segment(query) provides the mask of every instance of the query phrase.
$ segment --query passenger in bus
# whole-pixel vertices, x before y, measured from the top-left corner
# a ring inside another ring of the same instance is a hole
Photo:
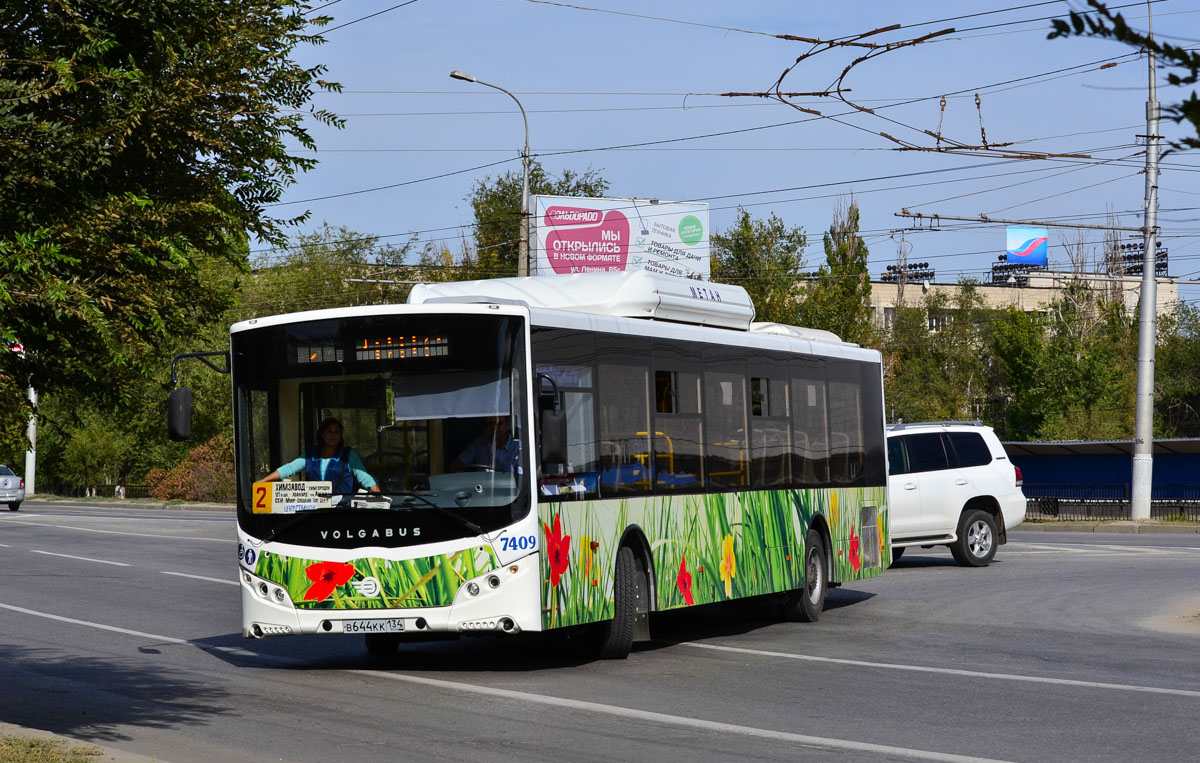
[[[355,491],[355,483],[372,493],[381,492],[375,480],[366,470],[358,453],[344,442],[342,423],[336,418],[331,417],[321,421],[317,434],[317,444],[308,450],[306,454],[280,467],[265,477],[263,481],[276,481],[289,478],[303,470],[310,481],[331,481],[334,495],[348,495]]]
[[[496,471],[516,473],[519,465],[520,453],[520,441],[512,437],[510,419],[506,416],[491,416],[485,422],[484,429],[454,460],[450,466],[450,471],[457,472],[473,467],[482,467]]]

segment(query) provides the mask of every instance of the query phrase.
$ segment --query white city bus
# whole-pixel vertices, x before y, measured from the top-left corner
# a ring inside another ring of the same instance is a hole
[[[233,383],[240,579],[245,637],[361,632],[371,653],[389,653],[406,639],[570,629],[604,657],[625,657],[634,641],[649,639],[649,612],[759,596],[785,619],[816,620],[829,585],[878,575],[889,564],[881,356],[823,332],[752,322],[753,307],[742,288],[634,272],[418,285],[407,304],[331,309],[253,319],[232,326],[229,362]],[[366,493],[308,474],[281,483],[262,480],[276,468],[310,451],[320,422],[334,416],[380,492]],[[173,404],[173,432],[182,437],[190,411]],[[479,436],[504,456],[467,456]],[[509,425],[510,435],[492,439],[496,421]]]

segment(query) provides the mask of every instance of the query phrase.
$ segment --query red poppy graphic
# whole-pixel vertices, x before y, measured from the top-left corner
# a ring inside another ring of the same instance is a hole
[[[686,605],[690,606],[694,604],[694,599],[691,590],[693,577],[686,569],[686,556],[681,556],[681,563],[677,578],[677,586],[684,598]]]
[[[849,562],[856,573],[861,567],[859,538],[855,533],[853,527],[851,527],[851,536],[849,550]]]
[[[543,523],[547,546],[547,554],[551,575],[551,586],[556,588],[562,574],[567,571],[569,558],[569,551],[571,536],[562,536],[560,521],[559,515],[555,515],[552,529],[548,524]]]
[[[338,587],[345,584],[355,575],[356,571],[352,563],[318,562],[306,567],[306,575],[313,583],[305,594],[304,600],[323,601]]]

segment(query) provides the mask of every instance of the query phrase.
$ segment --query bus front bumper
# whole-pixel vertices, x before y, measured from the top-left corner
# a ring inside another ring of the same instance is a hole
[[[449,607],[370,609],[297,609],[284,589],[243,569],[240,573],[243,637],[262,638],[285,635],[337,633],[361,634],[386,633],[420,636],[493,633],[508,634],[541,630],[539,559],[535,553],[506,567],[463,582]]]

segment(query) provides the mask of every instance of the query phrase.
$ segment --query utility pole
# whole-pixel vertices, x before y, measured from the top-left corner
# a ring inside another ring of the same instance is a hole
[[[38,399],[36,391],[31,385],[28,389],[28,398],[31,404],[33,411],[28,422],[26,435],[28,441],[25,462],[25,492],[26,498],[32,497],[36,491],[36,450],[37,428],[37,416],[36,412]]]
[[[1156,97],[1155,58],[1153,50],[1147,48],[1149,92],[1146,105],[1147,137],[1144,207],[1144,247],[1142,282],[1140,294],[1134,441],[1131,490],[1131,519],[1138,521],[1150,519],[1153,461],[1154,384],[1156,325],[1156,286],[1155,271],[1158,161],[1159,157],[1159,104]],[[1153,40],[1152,18],[1149,20],[1148,39]]]

